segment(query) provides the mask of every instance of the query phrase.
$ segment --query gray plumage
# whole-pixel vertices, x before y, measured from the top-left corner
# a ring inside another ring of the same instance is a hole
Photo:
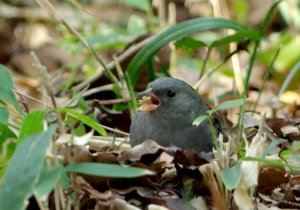
[[[205,151],[206,152],[211,151],[214,145],[208,121],[207,119],[197,127],[192,125],[193,122],[198,116],[207,114],[206,111],[211,108],[203,101],[192,87],[186,83],[180,80],[172,78],[159,78],[149,84],[147,90],[139,94],[138,97],[146,99],[145,96],[151,96],[151,101],[144,102],[150,104],[154,104],[154,110],[138,112],[136,116],[133,120],[130,129],[130,142],[132,147],[148,139],[154,140],[159,144],[166,147],[173,145],[183,148],[191,149],[197,152]],[[217,137],[221,131],[221,125],[217,116],[214,113],[213,118]]]

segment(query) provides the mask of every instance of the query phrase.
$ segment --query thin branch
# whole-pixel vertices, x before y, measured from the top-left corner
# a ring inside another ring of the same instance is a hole
[[[228,55],[222,60],[224,61],[222,61],[215,66],[209,69],[198,82],[194,85],[194,89],[198,89],[201,84],[216,70],[222,65],[228,61],[231,57],[231,56],[240,51],[238,48],[237,50],[236,50]]]
[[[156,38],[157,34],[153,36],[148,38],[144,40],[137,44],[130,47],[123,53],[116,58],[116,59],[119,63],[123,61],[144,46],[149,43]],[[103,75],[103,71],[100,71],[91,77],[77,85],[72,88],[73,90],[77,89],[81,89],[85,87],[87,85],[91,83],[92,83],[98,79]],[[105,66],[107,66],[107,68],[111,69],[115,68],[116,64],[117,63],[113,60]]]

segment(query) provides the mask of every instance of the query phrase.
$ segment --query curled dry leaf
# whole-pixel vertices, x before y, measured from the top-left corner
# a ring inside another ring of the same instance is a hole
[[[257,190],[262,193],[269,194],[276,188],[278,187],[285,182],[288,182],[289,178],[287,177],[286,176],[286,171],[284,167],[277,166],[273,165],[266,164],[262,164],[260,167],[260,171],[259,173]]]

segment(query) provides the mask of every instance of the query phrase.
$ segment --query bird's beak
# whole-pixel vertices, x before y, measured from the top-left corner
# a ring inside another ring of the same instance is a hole
[[[150,88],[138,94],[137,97],[138,101],[143,104],[141,107],[139,107],[137,111],[146,112],[152,111],[158,108],[158,107],[161,103],[160,101],[155,95],[152,88]]]

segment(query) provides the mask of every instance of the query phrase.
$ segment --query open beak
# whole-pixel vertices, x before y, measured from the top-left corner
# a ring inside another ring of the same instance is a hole
[[[141,107],[139,107],[137,111],[146,112],[152,111],[158,108],[161,103],[160,101],[155,95],[152,88],[150,88],[138,94],[137,97],[138,101],[143,104]]]

